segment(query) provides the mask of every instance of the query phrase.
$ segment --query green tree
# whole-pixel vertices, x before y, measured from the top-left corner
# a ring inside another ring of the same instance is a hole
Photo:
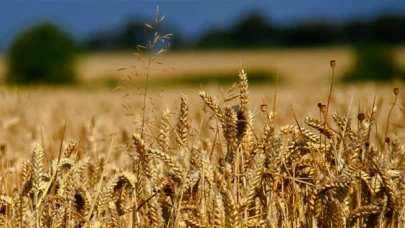
[[[253,13],[244,17],[236,23],[233,27],[229,28],[223,28],[210,30],[210,31],[203,35],[201,39],[197,42],[196,46],[199,48],[217,49],[218,48],[263,48],[270,47],[276,43],[277,35],[277,30],[270,25],[265,17],[258,13]]]
[[[316,46],[337,44],[341,38],[341,32],[338,26],[336,26],[330,23],[324,22],[307,22],[305,23],[299,24],[288,28],[283,31],[284,32],[283,37],[284,35],[283,43],[288,46]]]
[[[249,48],[256,47],[268,47],[272,43],[274,38],[273,35],[274,30],[267,21],[265,17],[260,14],[250,14],[240,20],[234,27],[231,31],[231,35],[232,39],[236,46]]]
[[[75,57],[77,50],[74,40],[70,36],[55,25],[51,23],[42,23],[27,29],[15,38],[10,48],[8,55],[8,72],[5,80],[10,83],[27,84],[61,84],[72,83],[76,81],[74,67]]]
[[[346,74],[343,78],[344,83],[345,82],[377,81],[382,82],[384,81],[389,82],[396,78],[403,80],[405,79],[405,75],[404,74],[396,63],[394,55],[393,50],[387,46],[363,45],[365,44],[354,47],[356,58],[355,63],[353,66]]]

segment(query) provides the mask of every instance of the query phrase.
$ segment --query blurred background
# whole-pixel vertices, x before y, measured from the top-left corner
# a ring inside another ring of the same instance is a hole
[[[158,28],[160,36],[172,32],[169,51],[158,58],[163,65],[155,69],[165,70],[164,74],[157,72],[153,79],[159,79],[160,86],[166,87],[212,83],[222,84],[232,82],[239,68],[243,67],[250,73],[250,83],[274,83],[275,74],[279,73],[281,82],[286,85],[299,84],[318,85],[329,72],[329,59],[337,59],[339,75],[343,82],[362,81],[390,81],[404,78],[405,54],[405,1],[203,1],[159,1],[153,2],[133,1],[17,1],[5,0],[0,5],[0,81],[7,84],[68,84],[115,87],[120,84],[121,78],[133,73],[118,72],[117,69],[128,68],[135,65],[137,57],[133,55],[137,50],[137,45],[146,45],[153,37],[153,31],[145,27],[145,23],[154,25],[156,6],[160,7],[160,16],[167,15]],[[162,46],[156,45],[153,51],[158,52]]]
[[[211,112],[207,111],[197,92],[203,89],[222,105],[225,101],[233,105],[237,104],[237,88],[231,84],[238,80],[238,72],[243,67],[247,73],[249,84],[249,104],[255,117],[261,117],[260,105],[264,103],[277,109],[278,124],[295,124],[289,104],[294,105],[296,117],[301,121],[307,116],[318,117],[319,111],[317,103],[327,103],[332,73],[330,60],[336,60],[335,85],[331,100],[331,112],[368,111],[376,98],[384,123],[393,98],[392,87],[402,87],[405,76],[405,1],[400,0],[334,1],[318,0],[292,1],[250,1],[234,0],[212,1],[178,1],[174,0],[142,1],[23,0],[2,0],[0,4],[0,143],[14,151],[29,152],[39,142],[49,148],[57,146],[62,136],[64,123],[68,121],[67,136],[83,138],[100,150],[108,143],[109,134],[120,130],[123,141],[128,142],[129,136],[139,128],[142,110],[146,110],[148,119],[157,126],[164,109],[169,108],[176,118],[179,108],[181,92],[189,96],[190,108],[190,134],[197,134],[201,123],[209,123]],[[395,126],[403,132],[404,115],[391,119]],[[146,74],[149,78],[146,108],[144,101]],[[159,8],[158,22],[155,20],[157,4]],[[278,79],[277,101],[275,97],[277,75]],[[150,53],[147,45],[154,44]],[[156,26],[164,14],[164,20]],[[165,49],[169,41],[170,47]]]

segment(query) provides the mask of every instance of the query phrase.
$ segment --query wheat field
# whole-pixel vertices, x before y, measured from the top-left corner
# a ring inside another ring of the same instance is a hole
[[[279,70],[280,74],[284,76],[286,80],[292,83],[306,78],[312,81],[318,80],[329,74],[329,70],[328,61],[333,58],[339,62],[339,71],[343,72],[349,68],[354,62],[354,57],[350,47],[338,47],[334,48],[320,48],[268,50],[217,51],[189,51],[169,53],[159,57],[159,61],[164,63],[154,70],[165,69],[169,70],[154,75],[155,80],[164,77],[176,77],[199,71],[215,72],[230,71],[237,71],[242,67],[245,69],[264,69],[276,71]],[[109,77],[113,75],[119,75],[116,70],[125,67],[134,66],[136,58],[133,53],[119,53],[103,54],[102,53],[83,56],[79,61],[79,74],[87,80]],[[405,48],[400,46],[395,49],[395,58],[400,66],[405,67]]]
[[[323,58],[324,78],[292,78],[293,83],[281,85],[265,85],[249,87],[249,71],[235,71],[235,84],[224,87],[171,88],[150,91],[147,97],[147,105],[143,116],[143,95],[132,87],[120,90],[98,90],[70,88],[5,88],[1,88],[0,137],[1,160],[0,169],[0,225],[4,227],[400,227],[404,226],[405,184],[403,134],[404,123],[402,82],[395,82],[391,84],[331,85],[332,71],[329,61]],[[335,75],[339,77],[340,61]]]
[[[153,67],[153,71],[166,70],[163,72],[158,72],[153,75],[153,80],[158,80],[162,78],[180,78],[196,72],[218,73],[225,72],[237,72],[240,68],[249,69],[259,69],[277,71],[282,75],[284,80],[292,84],[306,82],[327,82],[325,76],[329,75],[328,61],[335,58],[339,63],[339,72],[344,72],[353,64],[354,60],[352,51],[347,47],[337,47],[335,48],[322,48],[267,50],[218,51],[188,51],[169,53],[159,57],[159,61],[164,64]],[[77,73],[83,82],[91,82],[100,81],[108,79],[116,79],[127,75],[116,70],[124,68],[129,68],[139,63],[133,53],[99,53],[95,54],[87,54],[79,56],[77,63]],[[400,46],[395,49],[395,58],[400,66],[405,69],[405,48]],[[6,72],[6,61],[5,57],[0,56],[0,79],[3,79]],[[309,80],[301,80],[304,78]]]

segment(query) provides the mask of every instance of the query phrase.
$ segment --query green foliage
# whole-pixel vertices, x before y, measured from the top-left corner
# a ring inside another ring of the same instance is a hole
[[[405,40],[405,21],[405,17],[398,16],[392,15],[387,15],[376,19],[372,21],[362,21],[364,20],[355,21],[349,24],[343,29],[346,39],[351,42],[362,42],[366,41],[371,42],[382,44],[404,44]]]
[[[201,37],[195,44],[195,48],[220,49],[258,48],[303,47],[329,46],[362,43],[393,45],[404,45],[405,39],[405,17],[401,16],[389,15],[379,17],[372,20],[356,20],[341,24],[333,23],[329,21],[321,20],[305,20],[289,25],[282,25],[268,20],[269,15],[264,16],[260,12],[246,15],[233,26],[225,26],[215,29],[211,29],[204,33]]]
[[[260,48],[274,46],[276,34],[271,24],[267,22],[267,19],[263,16],[259,14],[255,13],[256,14],[250,14],[238,21],[233,27],[227,28],[215,29],[210,31],[204,35],[202,37],[196,44],[196,48],[202,48],[213,49],[220,48],[224,49],[241,48]]]
[[[195,73],[182,73],[178,74],[168,77],[160,77],[157,79],[153,79],[149,81],[151,87],[156,89],[160,89],[162,87],[166,88],[173,87],[171,88],[184,87],[194,87],[198,88],[201,86],[213,85],[228,86],[233,84],[237,80],[237,76],[234,71],[223,71],[219,72],[211,71]],[[273,71],[266,69],[248,69],[249,85],[270,85],[275,83],[277,75],[277,73]],[[98,85],[105,86],[111,88],[115,88],[118,86],[122,85],[122,82],[117,75],[109,75],[111,76],[106,76],[106,80],[100,81]],[[283,77],[279,75],[279,83],[284,81],[280,81]],[[92,87],[96,86],[93,82]]]
[[[282,44],[286,46],[316,46],[333,45],[338,43],[342,36],[339,28],[333,24],[329,24],[325,22],[307,22],[303,24],[298,24],[285,29],[284,28],[283,35]]]
[[[8,57],[8,73],[5,80],[9,83],[26,84],[65,84],[75,82],[74,63],[76,51],[76,47],[72,38],[53,24],[49,23],[43,23],[28,29],[16,37],[11,46]]]
[[[230,71],[231,72],[202,72],[198,73],[186,74],[182,77],[174,78],[169,79],[171,80],[160,80],[159,82],[167,85],[168,86],[173,85],[177,86],[181,85],[194,86],[198,86],[208,84],[228,85],[232,84],[237,76],[234,72]],[[264,69],[253,69],[249,71],[249,85],[262,85],[268,83],[272,83],[275,81],[276,75],[275,73]]]
[[[362,45],[354,48],[356,56],[356,60],[354,66],[346,74],[343,78],[343,82],[356,82],[369,81],[388,82],[394,79],[398,78],[402,80],[405,79],[404,72],[401,72],[400,68],[397,66],[393,52],[389,47],[383,46]]]

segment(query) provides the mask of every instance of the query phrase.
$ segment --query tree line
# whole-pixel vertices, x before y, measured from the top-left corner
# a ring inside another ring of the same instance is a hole
[[[165,26],[167,31],[175,34],[174,38],[171,43],[173,49],[222,49],[245,48],[268,48],[301,47],[328,46],[366,43],[370,45],[375,44],[379,44],[396,45],[405,43],[405,16],[386,15],[370,20],[355,20],[344,24],[340,24],[324,21],[306,21],[288,26],[282,26],[270,22],[262,15],[256,14],[252,14],[244,17],[236,23],[225,28],[212,29],[203,33],[197,41],[187,41],[181,34],[181,30],[172,26]],[[93,34],[84,44],[87,50],[92,51],[115,50],[133,49],[138,44],[147,42],[148,39],[147,32],[143,23],[136,21],[130,21],[116,30],[103,30]]]
[[[405,16],[391,15],[386,15],[370,20],[356,20],[343,24],[339,24],[327,21],[305,21],[286,26],[276,24],[266,19],[263,15],[257,14],[250,14],[240,19],[239,21],[224,28],[213,28],[202,33],[199,38],[193,41],[189,41],[183,36],[180,28],[172,24],[165,24],[162,28],[161,35],[169,32],[175,34],[171,41],[171,50],[186,49],[226,49],[273,48],[300,47],[308,47],[362,44],[366,43],[370,45],[375,44],[385,44],[390,45],[405,44]],[[80,41],[75,41],[77,46],[84,51],[111,51],[134,50],[138,44],[144,44],[150,40],[153,35],[151,30],[146,29],[142,19],[130,19],[117,28],[105,28],[97,31]],[[3,47],[0,43],[0,49]]]

